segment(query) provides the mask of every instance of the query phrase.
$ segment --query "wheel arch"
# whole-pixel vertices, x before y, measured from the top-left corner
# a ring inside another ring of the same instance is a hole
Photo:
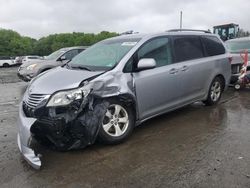
[[[107,97],[101,98],[104,100],[117,100],[124,103],[126,106],[131,107],[133,112],[134,112],[135,116],[135,120],[137,120],[139,116],[138,115],[138,110],[136,101],[134,96],[128,93],[123,93],[125,94],[121,94]]]
[[[7,62],[5,62],[1,65],[4,67],[9,67],[11,65]]]
[[[223,88],[223,92],[225,90],[226,82],[225,77],[221,74],[217,74],[214,78],[213,80],[218,77],[219,78],[221,79],[223,86],[222,84]]]
[[[219,78],[223,81],[223,90],[222,90],[223,92],[226,88],[226,80],[224,76],[222,75],[224,74],[219,73],[217,74],[216,74],[212,76],[208,79],[209,81],[207,83],[206,87],[207,87],[205,91],[206,91],[204,96],[202,100],[202,101],[207,99],[209,90],[214,79],[218,77]]]

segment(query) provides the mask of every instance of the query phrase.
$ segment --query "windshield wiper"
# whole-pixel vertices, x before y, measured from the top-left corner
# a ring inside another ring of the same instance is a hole
[[[77,69],[83,70],[92,71],[92,70],[87,67],[81,66],[71,66],[72,69],[76,68]]]

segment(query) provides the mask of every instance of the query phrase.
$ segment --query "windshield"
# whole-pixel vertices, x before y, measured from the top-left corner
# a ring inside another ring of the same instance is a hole
[[[59,49],[61,50],[58,50],[52,53],[44,58],[46,60],[55,60],[64,53],[67,51],[65,50]]]
[[[138,38],[133,38],[129,39],[112,39],[100,42],[94,45],[81,53],[74,58],[72,60],[69,64],[69,66],[74,67],[79,67],[79,68],[83,67],[87,68],[91,70],[108,70],[117,64],[137,43],[140,39]]]
[[[250,39],[249,41],[245,40],[247,41],[230,41],[226,42],[226,45],[229,51],[233,53],[239,53],[245,51],[243,50],[248,50],[249,52],[250,48]]]

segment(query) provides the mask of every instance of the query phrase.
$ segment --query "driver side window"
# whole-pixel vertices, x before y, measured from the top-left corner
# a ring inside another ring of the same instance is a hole
[[[165,38],[161,37],[162,38],[157,38],[150,41],[146,43],[143,47],[139,49],[137,54],[138,58],[138,60],[145,58],[151,58],[155,59],[156,63],[156,67],[159,67],[171,64],[172,62],[172,58],[170,48],[169,39],[164,37]]]
[[[155,59],[156,63],[156,67],[159,67],[167,65],[172,64],[172,58],[170,46],[170,42],[168,38],[166,37],[159,37],[161,38],[156,38],[149,41],[144,44],[133,56],[127,63],[124,69],[125,72],[132,72],[132,70],[135,70],[136,65],[140,59],[147,58],[151,58]]]

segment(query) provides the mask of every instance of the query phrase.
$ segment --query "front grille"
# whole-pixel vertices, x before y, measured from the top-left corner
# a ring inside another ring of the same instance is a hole
[[[27,96],[26,96],[23,102],[23,110],[26,116],[29,117],[34,117],[34,109],[43,101],[47,99],[48,99],[49,95],[37,94],[31,94]]]
[[[34,115],[34,108],[32,108],[28,106],[27,106],[25,102],[23,102],[23,105],[22,105],[24,113],[26,116],[27,117],[33,117]]]
[[[37,107],[39,103],[40,104],[44,99],[48,98],[48,95],[40,94],[31,94],[29,95],[28,95],[26,99],[24,101],[26,105],[30,108],[34,108],[33,109]]]

